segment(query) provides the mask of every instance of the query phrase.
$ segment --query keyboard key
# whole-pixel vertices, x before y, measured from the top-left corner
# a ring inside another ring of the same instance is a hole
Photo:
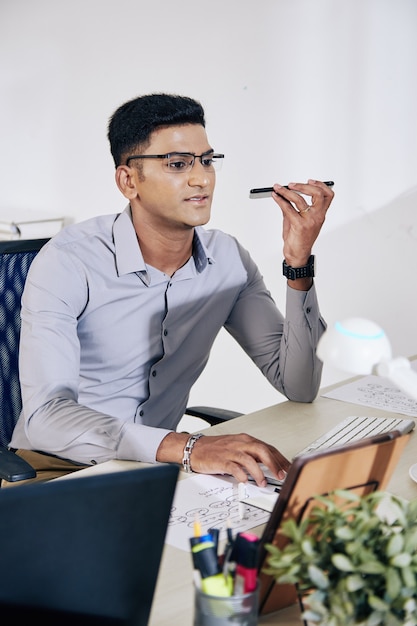
[[[323,435],[311,443],[295,456],[298,456],[321,449],[326,449],[346,444],[382,433],[398,430],[403,433],[410,432],[415,426],[414,420],[388,417],[383,418],[367,416],[350,416],[338,424]]]

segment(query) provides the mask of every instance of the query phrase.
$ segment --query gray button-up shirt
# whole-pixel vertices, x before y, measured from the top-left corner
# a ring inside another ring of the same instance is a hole
[[[315,347],[326,326],[319,313],[314,285],[308,292],[287,289],[286,317],[279,311],[265,286],[260,272],[248,253],[234,238],[218,230],[196,227],[192,258],[171,277],[144,263],[128,206],[122,214],[102,216],[68,226],[43,247],[31,265],[22,300],[22,329],[20,355],[20,369],[23,409],[11,442],[12,447],[43,451],[82,463],[102,462],[111,459],[127,459],[154,462],[159,444],[169,431],[175,429],[185,410],[191,387],[205,367],[213,343],[222,326],[232,335],[276,389],[290,399],[307,402],[315,398],[320,384],[321,366],[315,355]]]

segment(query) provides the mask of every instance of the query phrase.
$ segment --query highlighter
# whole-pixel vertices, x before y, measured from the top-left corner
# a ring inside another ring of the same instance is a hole
[[[216,548],[214,543],[209,541],[197,544],[192,547],[192,552],[194,567],[200,572],[201,580],[201,588],[204,593],[215,596],[231,596],[233,592],[233,578],[229,575],[225,576],[221,573],[218,561]]]
[[[201,584],[201,588],[203,592],[207,594],[212,596],[223,597],[230,597],[233,593],[233,580],[231,575],[225,576],[221,573],[214,576],[202,579]]]
[[[248,593],[254,591],[257,586],[257,567],[258,561],[260,540],[254,533],[238,533],[235,541],[234,552],[234,557],[236,562],[234,594]]]
[[[210,535],[206,535],[199,538],[194,537],[190,539],[192,559],[194,568],[200,571],[202,577],[212,575],[218,572],[218,565],[217,552],[215,548],[215,545]],[[200,553],[207,550],[210,550],[202,556]]]

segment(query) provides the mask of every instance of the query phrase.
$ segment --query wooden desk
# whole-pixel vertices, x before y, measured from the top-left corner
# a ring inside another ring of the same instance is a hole
[[[274,445],[291,459],[296,453],[340,421],[351,415],[365,415],[386,416],[387,412],[318,396],[312,404],[305,404],[286,401],[266,409],[243,416],[210,428],[205,434],[227,434],[245,432]],[[192,566],[190,554],[165,544],[149,625],[151,626],[193,626],[193,605]],[[388,486],[388,490],[407,499],[417,498],[417,483],[413,482],[408,473],[409,467],[417,462],[416,433],[413,432],[411,439],[407,445]],[[299,608],[295,605],[284,610],[259,618],[259,624],[267,626],[302,626]],[[67,477],[99,473],[106,471],[121,471],[144,465],[130,461],[111,461],[72,474]],[[180,479],[187,479],[187,474],[180,472]],[[339,386],[334,385],[324,391],[328,391]],[[389,413],[401,418],[405,415]]]
[[[206,434],[225,434],[245,432],[269,442],[281,450],[288,458],[292,458],[298,451],[343,419],[351,415],[365,415],[386,416],[388,412],[343,402],[319,396],[311,405],[286,401],[266,409],[243,416],[211,428]],[[192,626],[193,618],[192,567],[190,554],[170,546],[165,545],[149,626]],[[417,484],[409,477],[408,470],[412,464],[417,463],[416,435],[414,431],[388,486],[388,490],[407,499],[417,498]],[[286,609],[259,619],[259,624],[271,626],[302,626],[298,605]]]

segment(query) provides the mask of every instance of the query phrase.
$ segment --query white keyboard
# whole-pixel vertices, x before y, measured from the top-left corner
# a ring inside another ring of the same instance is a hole
[[[338,424],[333,428],[311,443],[298,453],[297,456],[311,452],[343,445],[382,433],[398,430],[404,434],[410,432],[415,426],[415,421],[411,419],[403,419],[388,417],[350,416]]]
[[[382,418],[378,417],[362,416],[350,416],[322,435],[295,455],[299,456],[321,450],[339,446],[356,441],[382,433],[398,430],[404,434],[413,430],[416,422],[412,419],[386,417]],[[265,465],[260,464],[268,483],[278,487],[282,486],[283,482],[273,477],[269,469]],[[252,476],[248,476],[249,480],[253,480]]]

